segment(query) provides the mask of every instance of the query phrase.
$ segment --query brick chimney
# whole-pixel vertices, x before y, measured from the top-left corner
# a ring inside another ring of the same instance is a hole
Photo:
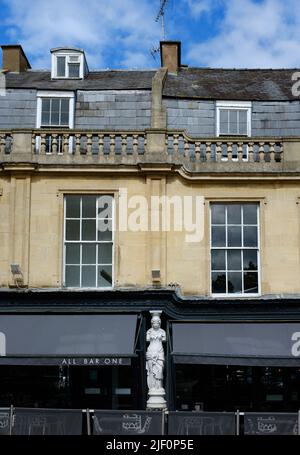
[[[31,68],[31,66],[23,50],[21,45],[17,44],[15,45],[1,45],[2,51],[2,68],[7,71],[20,73],[26,71]]]
[[[169,73],[177,74],[179,69],[181,65],[181,41],[161,41],[160,44],[161,66],[167,68]]]

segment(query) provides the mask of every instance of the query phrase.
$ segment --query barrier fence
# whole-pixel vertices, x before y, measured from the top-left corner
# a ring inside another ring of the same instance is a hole
[[[153,411],[131,410],[113,411],[115,410],[66,409],[20,408],[11,406],[10,408],[0,408],[0,435],[27,435],[31,436],[38,435],[120,435],[124,436],[139,435],[255,435],[300,435],[300,411],[293,413],[274,413],[236,412],[213,412]]]

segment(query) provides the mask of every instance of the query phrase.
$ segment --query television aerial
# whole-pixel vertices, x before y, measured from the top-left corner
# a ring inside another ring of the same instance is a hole
[[[162,35],[162,39],[164,42],[166,38],[165,25],[165,11],[167,4],[168,0],[160,0],[160,7],[157,15],[155,19],[155,22],[158,22],[161,18]],[[160,48],[158,47],[153,46],[150,50],[150,52],[155,61],[156,59],[156,55],[160,52]]]

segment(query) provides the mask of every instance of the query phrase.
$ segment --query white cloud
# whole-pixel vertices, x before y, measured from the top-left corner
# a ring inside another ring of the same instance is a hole
[[[188,59],[191,65],[206,65],[214,67],[296,67],[300,67],[300,40],[299,36],[300,22],[300,2],[296,0],[265,0],[260,2],[252,0],[224,0],[225,10],[225,15],[216,36],[204,42],[198,43],[193,43],[189,46]]]
[[[187,3],[193,17],[199,17],[205,13],[209,13],[209,12],[217,7],[219,3],[219,0],[185,0],[186,4]]]
[[[67,45],[85,48],[88,58],[88,62],[91,67],[107,67],[107,59],[118,67],[122,61],[132,62],[136,66],[154,66],[149,50],[153,44],[157,45],[160,38],[160,27],[155,21],[157,4],[146,0],[47,0],[3,0],[8,9],[6,24],[10,37],[23,45],[25,52],[31,56],[31,63],[36,68],[50,68],[50,48]]]

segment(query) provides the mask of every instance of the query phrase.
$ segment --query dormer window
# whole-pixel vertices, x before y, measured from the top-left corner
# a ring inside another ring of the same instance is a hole
[[[82,50],[72,49],[67,49],[60,48],[51,50],[52,56],[52,79],[61,78],[80,79],[84,78],[88,71],[87,65],[84,53]]]

